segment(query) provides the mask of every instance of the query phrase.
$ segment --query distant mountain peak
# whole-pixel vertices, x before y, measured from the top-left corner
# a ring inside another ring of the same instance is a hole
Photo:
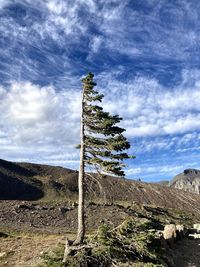
[[[200,175],[200,170],[196,169],[185,169],[184,172],[185,175],[189,174],[196,175]]]
[[[172,187],[193,193],[200,194],[200,170],[188,168],[189,169],[186,169],[181,173],[175,176],[169,184],[170,187]]]

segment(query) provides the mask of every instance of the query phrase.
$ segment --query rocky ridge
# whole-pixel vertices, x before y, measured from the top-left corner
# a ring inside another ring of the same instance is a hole
[[[183,173],[176,175],[169,184],[170,187],[172,187],[186,191],[193,193],[200,194],[200,170],[194,169],[185,169],[183,172]]]
[[[59,200],[59,199],[76,201],[78,194],[78,172],[76,171],[64,168],[39,164],[25,163],[16,163],[3,160],[0,160],[0,200],[16,200],[20,201],[22,200],[31,201],[35,200],[50,201]],[[157,184],[147,183],[116,177],[104,175],[100,176],[91,173],[86,176],[86,195],[87,201],[102,201],[105,203],[112,203],[115,201],[128,201],[134,203],[179,209],[200,214],[200,196],[196,194],[187,193],[182,190]]]

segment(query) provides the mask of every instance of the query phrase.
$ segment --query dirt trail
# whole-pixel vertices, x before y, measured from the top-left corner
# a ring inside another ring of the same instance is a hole
[[[183,239],[181,242],[177,243],[173,249],[175,253],[174,254],[174,262],[176,267],[200,267],[200,235],[199,238],[195,239]]]
[[[21,235],[19,236],[15,236],[3,238],[0,238],[0,267],[30,267],[35,266],[41,262],[41,256],[45,253],[49,253],[57,247],[59,243],[64,243],[64,239],[65,239],[64,235]]]

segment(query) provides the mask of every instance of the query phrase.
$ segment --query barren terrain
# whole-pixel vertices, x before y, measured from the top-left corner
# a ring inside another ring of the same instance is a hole
[[[77,192],[78,194],[77,181],[78,173],[75,171],[58,167],[27,163],[16,163],[0,160],[0,232],[2,233],[0,239],[0,267],[29,267],[36,266],[41,260],[41,256],[54,250],[59,243],[63,243],[66,235],[74,235],[77,227]],[[116,226],[125,220],[131,218],[145,218],[153,220],[156,228],[162,230],[165,224],[171,223],[184,224],[190,227],[194,223],[200,221],[200,195],[189,193],[157,184],[153,184],[107,176],[98,176],[94,174],[88,174],[86,181],[86,220],[87,234],[89,234],[98,228],[102,222],[108,222]],[[177,267],[199,267],[198,263],[199,253],[199,244],[198,240],[184,240],[182,245],[177,243],[174,258]]]
[[[64,243],[64,239],[65,239],[63,235],[59,235],[31,234],[19,234],[17,235],[11,235],[7,237],[1,237],[0,240],[1,243],[0,248],[0,267],[34,267],[39,264],[42,260],[42,256],[47,253],[51,253],[60,243]]]

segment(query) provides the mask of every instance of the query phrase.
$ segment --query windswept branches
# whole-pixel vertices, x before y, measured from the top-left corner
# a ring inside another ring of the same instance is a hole
[[[116,125],[122,121],[122,118],[117,115],[112,115],[108,112],[104,112],[103,108],[93,102],[101,102],[103,95],[94,90],[96,84],[93,80],[94,75],[90,73],[82,80],[83,84],[84,98],[83,109],[84,131],[84,141],[85,151],[84,160],[86,164],[93,165],[103,171],[115,175],[124,176],[122,169],[125,165],[121,163],[125,159],[131,158],[127,153],[122,151],[129,149],[130,145],[127,139],[121,134],[126,130]]]

